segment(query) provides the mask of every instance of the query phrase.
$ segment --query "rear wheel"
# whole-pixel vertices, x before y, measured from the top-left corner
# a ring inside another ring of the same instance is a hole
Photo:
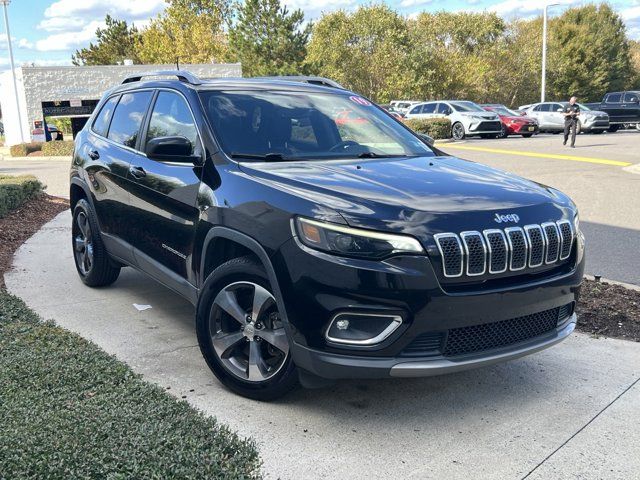
[[[464,127],[461,122],[457,122],[453,124],[452,129],[452,136],[454,140],[462,140],[464,139],[466,135]]]
[[[617,125],[610,125],[608,129],[608,132],[613,133],[617,132],[619,130],[620,126],[616,124]]]
[[[500,133],[495,137],[500,138],[506,138],[508,137],[508,133],[504,124],[502,124]]]
[[[260,400],[271,400],[283,396],[298,384],[298,372],[292,360],[286,331],[264,268],[250,256],[229,260],[215,270],[206,281],[197,312],[197,333],[201,352],[215,376],[229,389],[245,397]]]
[[[87,285],[93,287],[98,287],[110,285],[119,277],[120,267],[114,265],[109,257],[100,235],[97,219],[88,201],[84,199],[80,199],[74,208],[72,226],[72,242],[76,268],[83,282]]]

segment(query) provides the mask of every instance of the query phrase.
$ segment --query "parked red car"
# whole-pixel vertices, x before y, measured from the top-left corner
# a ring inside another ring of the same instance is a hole
[[[530,137],[539,132],[539,126],[536,120],[522,115],[515,111],[510,109],[503,105],[499,104],[483,104],[482,106],[485,110],[494,112],[499,115],[502,125],[502,131],[498,138],[505,138],[510,135],[521,135],[526,138]]]

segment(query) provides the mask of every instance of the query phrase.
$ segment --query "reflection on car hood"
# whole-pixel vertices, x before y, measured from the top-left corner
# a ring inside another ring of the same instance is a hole
[[[491,228],[495,213],[518,213],[523,222],[537,223],[562,217],[561,211],[570,205],[570,200],[558,191],[511,174],[479,164],[452,157],[417,157],[413,158],[285,162],[277,163],[242,163],[241,169],[251,175],[260,177],[262,181],[338,212],[352,225],[413,232],[425,228],[427,223],[431,223],[430,231],[456,228],[456,222],[461,230]]]

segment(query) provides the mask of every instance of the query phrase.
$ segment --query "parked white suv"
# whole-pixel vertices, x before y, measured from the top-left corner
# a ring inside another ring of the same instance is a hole
[[[543,102],[530,105],[521,106],[519,110],[529,117],[537,120],[539,125],[540,131],[553,132],[560,132],[564,130],[564,125],[565,119],[563,114],[564,108],[569,102]],[[609,129],[610,124],[610,120],[609,116],[606,112],[593,110],[582,104],[578,103],[580,110],[576,131],[577,133],[584,132],[601,133]]]
[[[451,121],[452,127],[452,137],[456,140],[461,140],[468,136],[479,135],[484,138],[494,138],[501,134],[501,122],[499,116],[495,113],[487,111],[475,103],[470,101],[433,101],[418,104],[412,107],[405,116],[406,119],[417,118],[447,118]]]
[[[414,105],[421,103],[420,101],[396,100],[394,100],[389,103],[389,105],[392,110],[401,114],[406,114],[407,111]]]

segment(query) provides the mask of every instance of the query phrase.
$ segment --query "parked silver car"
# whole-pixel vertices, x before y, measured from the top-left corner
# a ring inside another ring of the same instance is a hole
[[[456,101],[448,100],[446,101],[434,101],[421,103],[412,107],[405,116],[405,119],[418,118],[447,118],[451,121],[452,127],[452,137],[456,140],[461,140],[468,136],[479,135],[487,138],[491,137],[495,138],[501,134],[502,128],[501,122],[499,117],[496,113],[487,111],[474,102],[468,101]]]
[[[544,102],[520,106],[519,110],[529,117],[536,119],[539,125],[540,131],[553,132],[560,132],[564,130],[564,118],[563,111],[568,102]],[[609,116],[606,112],[592,110],[585,105],[578,103],[580,110],[577,126],[577,133],[582,132],[602,133],[609,128],[610,124],[609,120]]]

